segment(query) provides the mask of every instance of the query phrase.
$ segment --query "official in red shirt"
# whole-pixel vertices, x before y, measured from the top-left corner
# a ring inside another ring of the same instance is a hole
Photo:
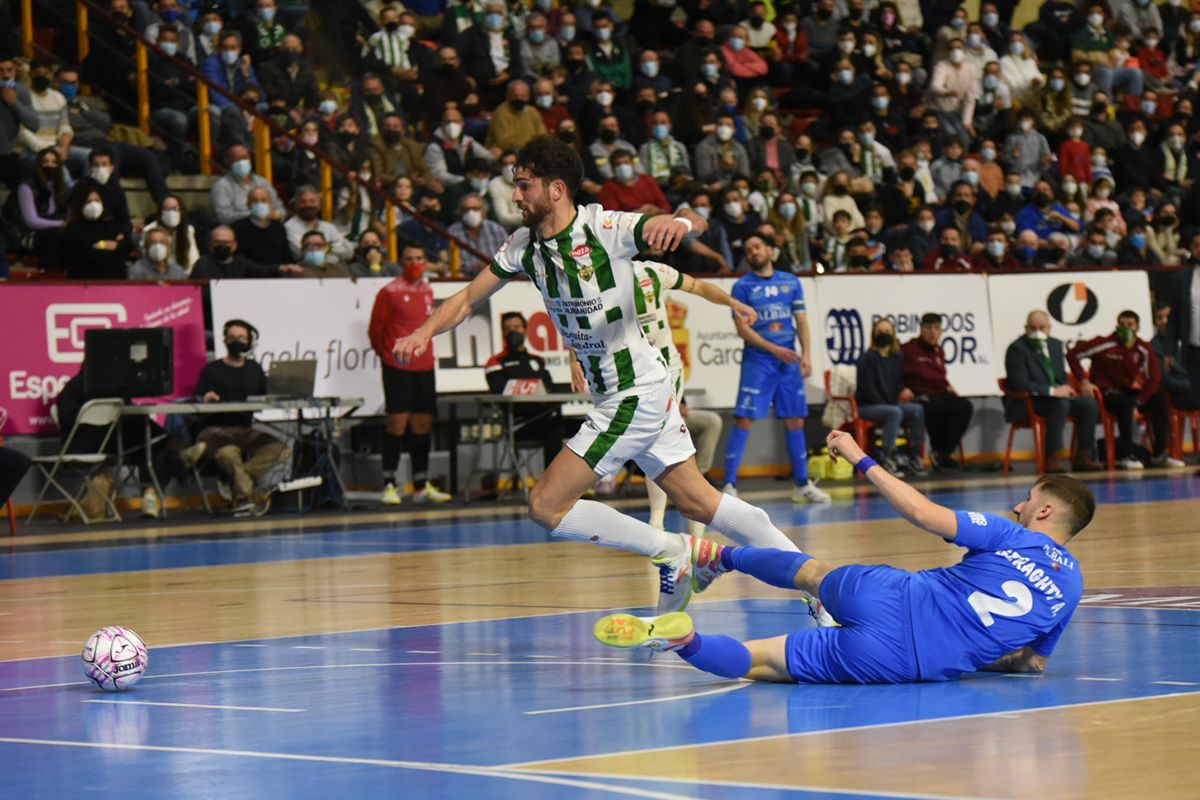
[[[919,336],[901,346],[904,359],[903,383],[906,390],[911,391],[915,401],[924,406],[926,425],[932,449],[931,460],[935,470],[955,469],[959,466],[953,457],[970,423],[974,408],[969,400],[959,396],[947,378],[944,352],[941,345],[943,323],[941,314],[930,312],[922,316]]]
[[[611,157],[613,177],[604,183],[599,194],[599,202],[605,209],[617,211],[639,212],[649,215],[668,213],[671,208],[657,181],[650,176],[637,172],[633,163],[633,154],[626,150],[616,150]]]
[[[436,408],[436,392],[433,347],[406,364],[399,363],[391,353],[395,341],[411,333],[431,316],[434,310],[433,292],[425,276],[426,254],[422,246],[408,245],[403,248],[401,261],[402,276],[390,282],[376,295],[369,326],[369,337],[373,348],[381,359],[386,416],[386,429],[382,447],[383,490],[381,500],[386,505],[399,505],[402,501],[396,485],[395,474],[402,451],[406,449],[410,456],[414,491],[411,499],[417,503],[449,501],[450,497],[427,480],[432,427]]]
[[[1139,315],[1130,309],[1119,313],[1115,333],[1078,343],[1067,352],[1067,360],[1073,374],[1083,383],[1084,396],[1097,389],[1102,395],[1105,409],[1116,418],[1118,429],[1115,454],[1118,468],[1138,470],[1145,466],[1133,453],[1134,409],[1141,410],[1149,420],[1153,434],[1155,465],[1166,465],[1169,444],[1168,405],[1165,395],[1159,392],[1161,377],[1158,361],[1150,343],[1138,338],[1140,323]],[[1090,370],[1084,371],[1081,361],[1090,359]]]

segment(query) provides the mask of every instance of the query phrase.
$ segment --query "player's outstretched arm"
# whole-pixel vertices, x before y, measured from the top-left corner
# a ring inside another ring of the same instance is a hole
[[[1017,650],[1013,651],[1003,656],[992,663],[980,668],[980,671],[1004,672],[1013,673],[1041,673],[1045,671],[1048,659],[1038,654],[1031,647],[1027,646]]]
[[[399,363],[406,363],[424,353],[433,337],[455,327],[467,318],[473,310],[499,289],[505,281],[488,269],[484,269],[465,287],[443,302],[428,319],[411,334],[396,340],[391,351]]]
[[[681,209],[678,213],[657,215],[646,220],[642,228],[642,238],[650,249],[668,252],[674,251],[688,234],[695,232],[702,235],[707,229],[707,221],[690,209]]]
[[[957,532],[957,518],[954,511],[932,502],[925,495],[876,464],[868,468],[865,476],[900,515],[912,524],[947,540],[955,540]],[[843,458],[857,468],[862,460],[867,457],[852,435],[844,431],[833,431],[827,438],[827,445],[831,459]]]
[[[736,319],[748,326],[753,325],[757,319],[757,312],[751,307],[738,300],[715,284],[689,275],[683,275],[682,291],[696,295],[716,305],[726,306],[731,309]]]

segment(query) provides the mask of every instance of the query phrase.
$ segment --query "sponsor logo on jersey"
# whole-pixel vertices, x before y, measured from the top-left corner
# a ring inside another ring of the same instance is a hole
[[[571,252],[571,256],[574,258],[580,258],[589,255],[591,251],[590,245],[584,244],[574,248]]]
[[[972,524],[983,527],[987,527],[988,523],[986,516],[984,514],[976,512],[969,512],[968,517]]]

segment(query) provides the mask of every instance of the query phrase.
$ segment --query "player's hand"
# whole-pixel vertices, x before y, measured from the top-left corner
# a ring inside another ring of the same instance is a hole
[[[643,227],[643,237],[649,248],[666,252],[674,251],[690,231],[689,226],[673,217],[661,215],[649,219]]]
[[[775,357],[787,364],[795,364],[800,362],[801,356],[792,349],[780,346],[776,346],[773,352]]]
[[[392,350],[393,355],[399,364],[406,364],[424,354],[429,345],[430,337],[418,331],[396,340]]]
[[[811,377],[812,371],[811,360],[807,352],[800,357],[799,363],[802,375],[805,378]]]
[[[828,436],[826,442],[831,462],[836,463],[838,458],[842,458],[852,465],[856,466],[862,458],[866,457],[865,453],[855,440],[851,434],[845,431],[833,431]]]
[[[736,320],[748,326],[752,326],[757,321],[757,313],[755,309],[735,299],[731,298],[730,306]]]
[[[570,358],[571,378],[571,388],[573,393],[585,393],[589,391],[588,383],[581,364],[577,358],[573,356]]]

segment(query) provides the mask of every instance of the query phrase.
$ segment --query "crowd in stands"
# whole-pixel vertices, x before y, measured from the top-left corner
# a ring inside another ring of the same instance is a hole
[[[410,3],[316,0],[304,4],[265,0],[97,0],[106,13],[92,15],[89,54],[76,64],[72,2],[35,2],[35,25],[59,29],[55,47],[28,62],[0,53],[0,179],[11,188],[4,210],[3,243],[72,278],[400,274],[386,258],[385,195],[403,203],[394,219],[401,242],[424,247],[434,271],[450,268],[449,235],[489,257],[521,220],[511,198],[516,152],[537,135],[555,135],[578,149],[587,174],[580,202],[653,213],[689,206],[710,220],[709,230],[688,240],[673,260],[686,272],[742,270],[743,241],[756,232],[775,244],[777,268],[795,271],[966,271],[1171,264],[1189,260],[1189,233],[1200,224],[1200,118],[1193,112],[1200,84],[1200,12],[1177,0],[1044,1],[1034,22],[1015,28],[1013,0],[980,3],[977,16],[945,0],[637,0],[617,11],[608,0],[415,0]],[[212,140],[221,172],[207,207],[189,208],[167,189],[166,175],[198,171],[196,72],[240,102],[211,91]],[[150,137],[139,132],[133,30],[157,46],[149,54]],[[159,208],[145,220],[131,218],[120,177],[140,176]],[[272,121],[270,182],[256,172],[255,114]],[[319,150],[334,160],[333,220],[321,219]],[[457,269],[468,276],[488,263],[465,250]]]

